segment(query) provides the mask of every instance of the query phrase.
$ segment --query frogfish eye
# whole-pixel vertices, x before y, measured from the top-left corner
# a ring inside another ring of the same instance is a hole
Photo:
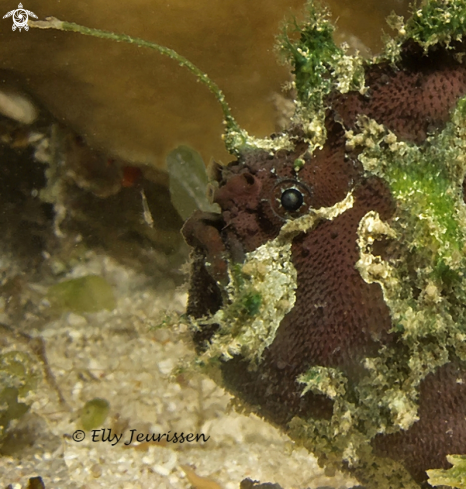
[[[281,196],[281,203],[283,207],[286,211],[293,212],[297,211],[304,203],[304,197],[302,193],[298,189],[294,188],[289,188],[284,190]]]
[[[312,193],[310,188],[303,182],[293,179],[288,179],[277,182],[272,191],[271,197],[269,201],[275,215],[284,220],[293,219],[306,214],[311,206],[311,199]]]

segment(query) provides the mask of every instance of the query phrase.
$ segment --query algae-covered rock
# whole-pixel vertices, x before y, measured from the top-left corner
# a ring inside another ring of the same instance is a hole
[[[54,285],[50,287],[47,293],[47,297],[54,309],[61,312],[68,311],[79,313],[88,313],[97,312],[103,310],[113,310],[115,307],[115,299],[111,285],[102,277],[94,275],[89,275],[81,278],[67,280]]]
[[[222,147],[220,111],[208,92],[173,62],[156,54],[121,44],[111,44],[83,38],[69,33],[39,33],[32,29],[22,35],[11,30],[11,19],[4,19],[0,33],[1,68],[10,71],[9,78],[18,79],[53,113],[85,136],[90,145],[131,161],[149,162],[162,169],[167,152],[181,142],[195,146],[207,161],[211,156],[225,160],[228,156]],[[305,0],[283,0],[277,3],[266,0],[224,0],[216,3],[210,0],[157,2],[146,0],[112,3],[102,0],[89,0],[84,3],[49,0],[28,0],[23,6],[32,11],[41,19],[51,16],[85,25],[143,38],[172,48],[184,55],[212,77],[226,92],[242,123],[254,134],[265,135],[275,129],[275,116],[271,95],[280,92],[282,84],[288,80],[288,69],[277,64],[272,48],[281,22],[294,11],[302,9]],[[406,7],[408,0],[354,0],[343,2],[331,0],[332,10],[339,21],[340,32],[348,32],[361,39],[362,43],[380,46],[380,33],[385,24],[384,18],[393,8],[400,14]],[[4,5],[1,15],[18,6],[17,0]]]

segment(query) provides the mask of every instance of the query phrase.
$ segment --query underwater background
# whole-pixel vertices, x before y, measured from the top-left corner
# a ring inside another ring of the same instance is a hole
[[[163,488],[234,489],[245,478],[280,484],[284,488],[350,487],[355,483],[342,475],[325,474],[305,449],[294,449],[293,442],[259,418],[231,410],[230,396],[192,368],[193,354],[186,329],[177,319],[185,311],[188,250],[179,233],[183,220],[171,202],[166,156],[182,143],[199,152],[206,165],[213,160],[226,164],[234,158],[224,150],[221,109],[208,91],[176,63],[144,49],[58,31],[12,31],[10,17],[0,23],[0,133],[0,226],[0,320],[2,324],[0,362],[2,389],[0,483],[18,489],[35,486],[28,479],[40,476],[46,488],[99,488],[112,484],[118,488]],[[238,122],[253,136],[266,136],[284,126],[293,94],[281,91],[290,78],[290,67],[280,63],[274,45],[282,23],[294,15],[301,20],[304,1],[206,1],[62,2],[29,0],[23,6],[42,19],[51,15],[63,20],[140,37],[175,49],[203,70],[222,88]],[[393,10],[402,15],[408,11],[407,2],[332,2],[328,4],[337,27],[336,43],[344,41],[365,56],[379,52],[382,30],[390,31],[384,19]],[[142,433],[193,432],[210,436],[208,442],[175,444],[164,441],[112,446],[110,442],[74,441],[71,437],[76,430],[104,429],[129,433],[132,428]],[[1,0],[1,16],[18,6],[15,2]]]

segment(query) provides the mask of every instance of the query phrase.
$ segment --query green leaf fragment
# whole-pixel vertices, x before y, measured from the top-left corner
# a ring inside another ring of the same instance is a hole
[[[208,178],[203,160],[200,154],[190,147],[185,145],[181,145],[168,154],[166,162],[169,176],[169,188],[173,205],[177,211],[184,220],[190,217],[194,211],[198,209],[202,211],[211,212],[218,212],[218,206],[210,203],[207,197],[207,192]]]

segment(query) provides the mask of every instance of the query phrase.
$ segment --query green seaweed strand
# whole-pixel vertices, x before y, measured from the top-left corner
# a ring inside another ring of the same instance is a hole
[[[196,78],[207,86],[209,90],[215,97],[221,106],[223,112],[226,131],[224,139],[227,150],[233,154],[237,154],[242,143],[246,143],[248,136],[245,130],[241,129],[232,114],[229,106],[225,99],[225,95],[216,83],[190,61],[172,49],[139,38],[135,38],[124,34],[117,34],[104,30],[86,27],[75,23],[60,20],[54,17],[47,17],[45,21],[33,21],[29,20],[29,26],[42,29],[54,29],[64,31],[76,32],[84,35],[121,42],[156,50],[161,54],[177,61],[179,65],[186,68],[193,73]]]

